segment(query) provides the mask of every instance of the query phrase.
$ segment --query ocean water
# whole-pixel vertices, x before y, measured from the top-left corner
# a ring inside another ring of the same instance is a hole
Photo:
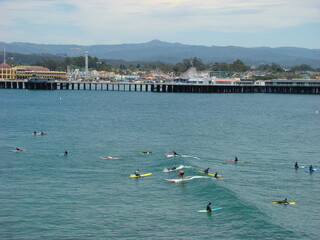
[[[103,91],[46,91],[0,90],[0,239],[310,239],[317,239],[320,235],[320,170],[310,174],[304,169],[292,169],[296,160],[301,165],[320,167],[320,115],[315,113],[320,107],[320,97],[313,95],[258,94],[197,94]],[[177,179],[177,171],[163,173],[164,167],[184,166],[185,182],[168,182],[163,179]],[[214,179],[198,172],[208,167],[212,173],[217,172],[225,179]],[[211,213],[197,213],[209,203],[214,207],[223,207]],[[137,168],[142,173],[153,173],[150,177],[136,178],[129,177]],[[298,204],[284,205],[270,203],[285,198]],[[170,154],[174,150],[184,156],[168,158],[164,154]],[[34,130],[46,132],[46,136],[32,136]],[[236,156],[245,163],[228,162]],[[9,151],[16,147],[27,151],[17,153]],[[113,160],[100,159],[108,155],[120,158]],[[152,151],[151,155],[140,155],[141,151]],[[61,156],[65,149],[69,152],[68,156]]]

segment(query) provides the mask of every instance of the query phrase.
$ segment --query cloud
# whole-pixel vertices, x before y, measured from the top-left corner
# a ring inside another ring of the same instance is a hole
[[[311,23],[320,24],[320,2],[316,0],[306,0],[302,1],[294,0],[206,0],[199,1],[189,0],[123,0],[119,1],[109,0],[92,0],[88,1],[70,0],[0,0],[0,34],[4,40],[15,39],[31,39],[31,34],[44,41],[61,40],[81,43],[116,42],[129,42],[125,39],[141,41],[141,37],[149,37],[149,39],[160,38],[165,35],[173,35],[178,32],[185,33],[196,31],[243,32],[260,32],[266,30],[278,29]]]

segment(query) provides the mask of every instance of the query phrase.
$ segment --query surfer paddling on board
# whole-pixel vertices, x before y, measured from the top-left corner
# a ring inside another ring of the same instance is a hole
[[[279,201],[276,203],[288,203],[287,198],[283,199],[285,200]]]
[[[204,170],[204,173],[207,174],[209,173],[209,169],[211,168],[208,168]]]
[[[172,168],[166,168],[169,170],[175,170],[176,168],[175,164]]]
[[[179,171],[178,173],[178,177],[181,179],[183,179],[184,173],[184,171]]]
[[[211,212],[212,211],[211,206],[211,202],[209,202],[206,207],[206,211],[209,212]]]
[[[138,177],[140,177],[141,176],[139,172],[139,169],[138,169],[133,173]]]

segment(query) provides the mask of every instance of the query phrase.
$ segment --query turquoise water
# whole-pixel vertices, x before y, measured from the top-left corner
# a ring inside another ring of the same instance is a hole
[[[310,174],[304,169],[291,168],[297,160],[302,165],[320,166],[320,115],[315,113],[320,107],[320,96],[308,95],[252,94],[191,94],[103,91],[45,91],[1,90],[0,95],[0,153],[0,239],[225,239],[319,239],[320,197],[320,171]],[[177,183],[165,181],[165,177],[177,179],[177,172],[163,172],[163,168],[183,165],[187,181]],[[217,180],[197,172],[208,167],[214,172],[218,171],[225,179]],[[205,208],[209,201],[216,207],[223,208],[210,214],[196,212]],[[153,176],[137,179],[128,177],[138,168],[141,174],[151,172]],[[298,203],[295,205],[278,205],[270,202],[285,199]],[[164,156],[174,150],[185,156],[170,158]],[[47,132],[47,136],[32,136],[34,130]],[[245,163],[236,163],[225,161],[236,156]],[[99,158],[108,155],[121,158],[117,160],[107,160]],[[27,150],[19,153],[9,152],[16,147]],[[67,157],[59,156],[65,149],[70,153]],[[143,151],[153,151],[150,155],[139,155]]]

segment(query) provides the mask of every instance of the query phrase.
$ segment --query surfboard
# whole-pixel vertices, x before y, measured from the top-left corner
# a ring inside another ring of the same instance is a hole
[[[181,179],[165,179],[163,180],[170,181],[174,182]]]
[[[246,161],[241,161],[229,160],[225,160],[228,161],[238,163],[244,163]]]
[[[152,173],[148,173],[146,174],[140,174],[140,176],[132,175],[129,176],[135,178],[140,177],[144,177],[152,175]]]
[[[69,153],[66,155],[63,153],[57,153],[56,156],[67,156],[69,155]]]
[[[19,150],[10,150],[10,152],[22,152],[27,150],[23,150],[21,149]]]
[[[100,157],[101,159],[110,160],[116,160],[121,158],[117,157],[113,157],[107,156],[109,157]]]
[[[167,154],[165,154],[167,158],[174,157],[178,157],[182,155]]]
[[[212,173],[208,173],[208,174],[203,171],[198,171],[198,172],[206,174],[207,175],[214,176],[216,175]],[[222,175],[217,175],[217,179],[218,178],[222,177]]]
[[[280,204],[287,205],[291,204],[292,205],[297,203],[295,202],[290,202],[284,203],[276,201],[272,201],[272,203],[276,204]]]
[[[170,182],[177,182],[175,183],[179,182],[182,182],[190,180],[191,179],[163,179]]]
[[[153,153],[151,152],[142,152],[139,154],[144,155],[148,155]]]
[[[36,136],[37,135],[42,135],[40,136],[44,135],[47,135],[47,133],[35,133],[37,134],[33,133],[32,135]]]
[[[215,208],[211,209],[213,211],[220,210],[223,208],[221,207],[217,207],[219,208]],[[199,210],[196,212],[205,212],[209,213],[212,211],[203,210]]]
[[[294,167],[290,167],[293,168],[297,169],[300,168],[308,168],[308,166],[300,166],[297,168],[293,166]]]

